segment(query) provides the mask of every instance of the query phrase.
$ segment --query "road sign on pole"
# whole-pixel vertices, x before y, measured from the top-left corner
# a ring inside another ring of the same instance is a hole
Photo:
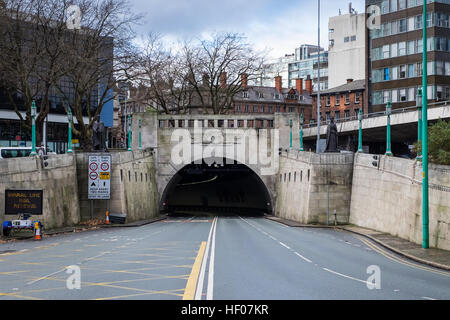
[[[88,199],[93,200],[110,200],[110,192],[111,170],[111,155],[89,155],[88,176]]]

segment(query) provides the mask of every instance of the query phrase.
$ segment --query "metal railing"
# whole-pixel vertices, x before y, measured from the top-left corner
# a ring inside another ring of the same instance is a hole
[[[413,107],[400,108],[392,110],[392,114],[399,114],[413,111],[417,111],[421,107],[415,106],[411,106]],[[450,105],[450,100],[442,101],[428,104],[428,109],[433,108]],[[385,111],[379,111],[381,112],[376,112],[363,115],[363,119],[374,118],[383,116],[387,115]],[[358,120],[358,114],[353,116],[339,119],[334,119],[336,124],[350,121],[354,121]],[[303,128],[312,128],[317,127],[317,123],[304,124]],[[321,120],[321,125],[329,125],[329,120]]]

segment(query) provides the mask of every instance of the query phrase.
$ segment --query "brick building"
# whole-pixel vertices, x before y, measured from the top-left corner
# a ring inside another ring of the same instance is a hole
[[[284,112],[303,114],[305,121],[308,123],[312,115],[312,101],[311,97],[312,91],[312,79],[308,78],[304,81],[306,90],[303,89],[303,79],[296,79],[296,88],[282,88],[282,76],[275,77],[275,87],[255,86],[249,86],[244,76],[242,83],[243,90],[234,97],[233,104],[235,114],[270,114]]]
[[[346,119],[356,119],[360,109],[363,109],[364,114],[368,114],[368,106],[365,99],[366,90],[365,89],[365,80],[361,80],[353,81],[352,79],[348,79],[346,84],[333,88],[321,92],[321,116],[322,120],[329,120],[332,116],[336,122]],[[317,93],[312,93],[312,118],[316,123],[317,115]]]

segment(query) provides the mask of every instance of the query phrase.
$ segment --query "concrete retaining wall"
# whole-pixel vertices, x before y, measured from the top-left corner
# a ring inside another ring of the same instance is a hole
[[[157,202],[158,195],[155,180],[155,170],[153,154],[149,151],[135,151],[131,152],[121,152],[112,154],[111,189],[110,213],[127,213],[127,222],[149,219],[156,216],[158,207]],[[88,199],[88,161],[89,153],[77,154],[78,192],[80,200],[80,212],[82,220],[88,220],[91,216],[91,200]],[[106,200],[93,200],[94,208],[93,212],[94,218],[104,218],[108,203]]]
[[[418,244],[422,244],[422,163],[405,159],[381,156],[378,168],[373,165],[374,159],[372,155],[358,154],[355,157],[350,223],[360,226],[391,234]],[[429,172],[430,189],[429,190],[430,246],[443,249],[450,250],[450,167],[444,166],[430,165]]]
[[[334,224],[334,218],[333,214],[336,209],[337,223],[348,223],[350,211],[351,188],[353,165],[353,154],[317,154],[306,152],[291,152],[282,156],[280,160],[280,169],[277,181],[277,194],[276,215],[288,219],[307,224],[314,223],[327,224],[328,220]]]
[[[1,159],[0,163],[0,221],[17,219],[17,216],[5,216],[5,189],[43,190],[43,216],[32,216],[33,219],[42,220],[47,229],[76,225],[80,220],[80,213],[78,203],[76,166],[76,162],[73,155],[57,155],[48,157],[48,166],[44,167],[39,157],[31,158]]]

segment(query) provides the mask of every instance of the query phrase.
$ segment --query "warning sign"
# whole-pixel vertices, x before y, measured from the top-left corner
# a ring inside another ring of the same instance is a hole
[[[110,198],[111,162],[111,155],[89,155],[88,176],[88,198],[92,200],[109,200]]]

